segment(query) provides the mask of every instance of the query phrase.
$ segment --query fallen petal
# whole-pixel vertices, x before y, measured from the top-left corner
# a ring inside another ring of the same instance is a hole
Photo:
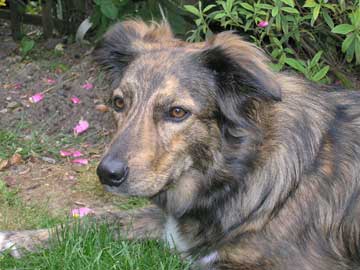
[[[73,155],[72,154],[72,152],[71,151],[61,150],[60,151],[60,156],[65,157]]]
[[[17,153],[15,153],[10,159],[10,164],[13,165],[17,165],[21,163],[22,163],[23,160],[21,155]]]
[[[89,124],[88,122],[84,120],[80,120],[78,124],[74,127],[74,132],[76,135],[80,134],[84,132],[89,128]]]
[[[76,159],[72,160],[72,164],[73,163],[84,165],[87,165],[88,163],[88,159],[82,158],[78,158],[80,159]]]
[[[72,103],[76,104],[80,103],[80,99],[74,96],[72,97],[71,98]]]
[[[47,78],[46,81],[48,84],[55,84],[56,82],[56,80],[51,78]]]
[[[82,87],[83,89],[90,90],[94,87],[92,83],[86,82],[88,83],[83,84]]]
[[[80,151],[75,151],[72,153],[72,157],[79,157],[83,155]]]
[[[22,88],[22,84],[20,83],[15,83],[13,87],[14,89],[18,89],[17,90]]]
[[[87,215],[92,214],[95,212],[91,209],[86,207],[81,207],[83,208],[78,208],[71,210],[71,213],[72,217],[76,218],[80,218]]]
[[[36,94],[29,98],[29,101],[32,103],[36,103],[40,101],[44,98],[44,94],[42,93],[36,93]]]

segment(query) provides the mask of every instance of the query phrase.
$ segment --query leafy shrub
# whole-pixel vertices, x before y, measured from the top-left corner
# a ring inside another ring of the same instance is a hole
[[[147,0],[139,1],[123,0],[94,0],[95,7],[91,19],[93,26],[96,30],[97,38],[99,38],[108,28],[112,24],[119,20],[122,20],[128,17],[138,18],[139,17],[145,20],[162,20],[161,8],[165,12],[165,16],[169,18],[173,28],[176,33],[185,33],[186,23],[182,15],[187,14],[181,9],[182,1],[179,0],[175,1],[169,1],[163,0],[159,1]]]
[[[185,5],[184,8],[195,17],[195,29],[190,31],[189,41],[199,41],[212,34],[212,29],[217,28],[229,30],[233,29],[249,36],[251,40],[266,51],[272,58],[273,62],[272,67],[276,70],[281,70],[288,67],[300,72],[312,81],[325,83],[330,82],[328,71],[331,69],[333,75],[346,86],[351,87],[351,83],[342,71],[354,71],[360,65],[360,0],[347,1],[343,0],[253,0],[219,0],[204,7],[200,1],[197,6]]]

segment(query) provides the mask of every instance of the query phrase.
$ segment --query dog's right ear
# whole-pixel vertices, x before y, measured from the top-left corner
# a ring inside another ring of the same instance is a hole
[[[129,20],[114,25],[104,36],[104,37],[95,48],[94,55],[95,60],[112,75],[118,77],[122,75],[127,66],[141,53],[145,51],[151,50],[153,46],[167,40],[173,39],[173,35],[168,24],[163,22],[159,24],[154,23],[149,25],[141,21]]]

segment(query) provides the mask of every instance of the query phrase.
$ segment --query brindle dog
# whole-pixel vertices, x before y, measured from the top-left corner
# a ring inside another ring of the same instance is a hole
[[[118,128],[109,148],[97,169],[100,180],[107,189],[112,192],[150,198],[156,206],[130,213],[112,213],[113,222],[132,227],[128,234],[129,238],[163,238],[185,255],[192,258],[196,269],[250,269],[255,270],[306,269],[360,269],[360,93],[346,91],[335,91],[288,74],[271,72],[260,50],[240,38],[232,32],[225,32],[214,36],[206,42],[192,44],[175,39],[167,24],[146,24],[140,21],[126,21],[115,26],[109,31],[96,51],[96,60],[108,70],[113,82],[112,104]],[[37,241],[44,242],[48,239],[48,230],[24,232],[9,232],[0,234],[0,248],[11,248],[13,255],[20,255],[18,247],[32,248]]]

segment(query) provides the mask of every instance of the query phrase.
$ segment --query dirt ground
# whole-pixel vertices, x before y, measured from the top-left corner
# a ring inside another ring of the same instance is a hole
[[[114,124],[110,112],[106,112],[96,109],[98,104],[105,104],[109,98],[110,92],[105,76],[94,64],[91,57],[91,47],[74,44],[68,45],[64,44],[62,39],[52,39],[45,41],[36,41],[35,47],[28,57],[22,58],[19,52],[19,44],[12,41],[8,22],[0,20],[0,130],[14,132],[20,132],[19,136],[26,139],[35,131],[50,137],[61,134],[70,138],[75,137],[73,127],[81,120],[89,121],[89,129],[81,135],[81,142],[77,147],[89,161],[89,165],[74,165],[69,158],[60,158],[59,155],[31,156],[14,165],[0,171],[0,177],[8,187],[18,189],[21,197],[27,202],[47,205],[51,213],[57,214],[67,212],[72,208],[78,207],[103,208],[108,209],[121,206],[123,199],[104,193],[95,174],[95,168],[114,129]],[[37,103],[31,103],[28,98],[41,91],[44,95],[44,99]],[[91,83],[94,88],[86,90],[82,88],[85,83]],[[81,100],[79,104],[73,104],[70,99],[74,96]],[[55,50],[56,46],[61,46],[60,50]]]

